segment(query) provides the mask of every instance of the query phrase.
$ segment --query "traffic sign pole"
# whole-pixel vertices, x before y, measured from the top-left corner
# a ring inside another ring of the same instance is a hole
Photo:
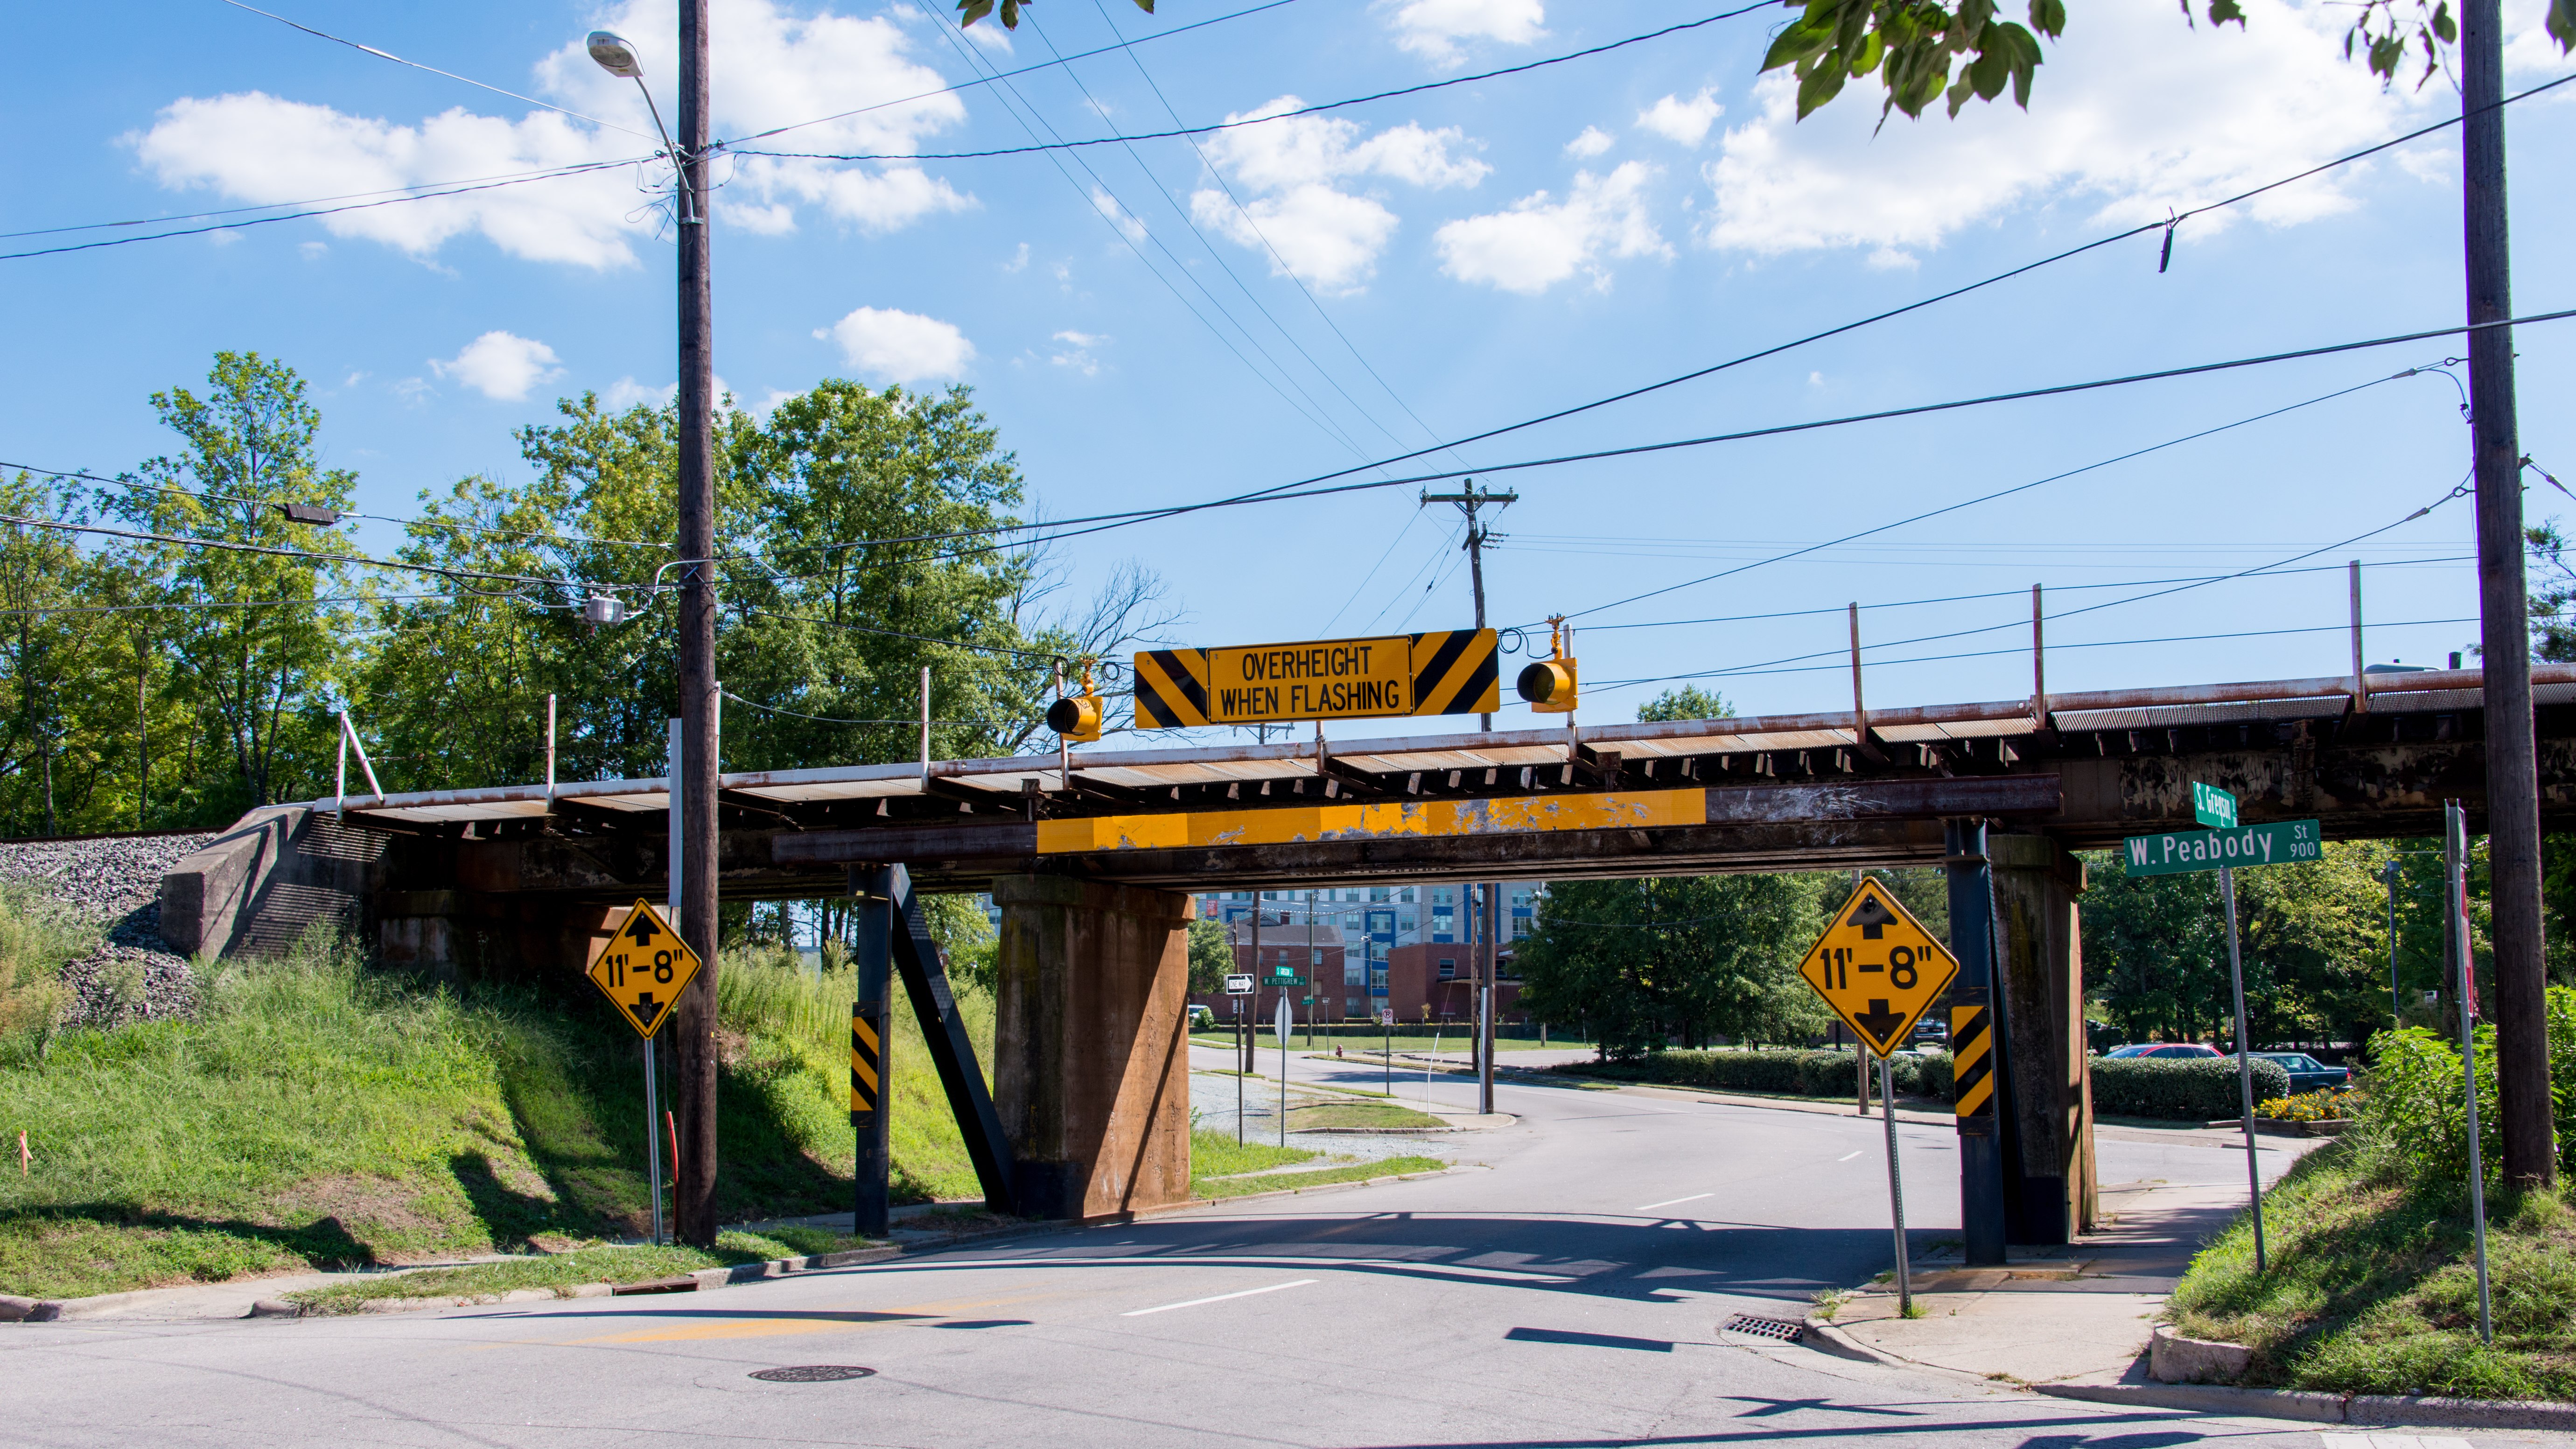
[[[2253,1101],[2250,1083],[2250,1050],[2243,980],[2233,868],[2221,867],[2219,874],[2228,942],[2245,1145],[2249,1174],[2249,1188],[2258,1275],[2266,1270],[2266,1250]]]
[[[1277,1006],[1276,1029],[1279,1046],[1280,1073],[1279,1078],[1279,1145],[1284,1149],[1286,1145],[1288,1105],[1288,1062],[1293,1021],[1292,1010],[1286,990],[1283,986]]]
[[[1883,1054],[1879,1059],[1881,1080],[1881,1100],[1884,1120],[1891,1203],[1896,1281],[1900,1293],[1900,1315],[1911,1318],[1910,1266],[1905,1220],[1898,1141],[1894,1117],[1892,1060]]]
[[[649,1035],[643,1038],[643,1057],[647,1113],[646,1134],[652,1217],[651,1241],[658,1246],[664,1242],[663,1172],[661,1158],[661,1113],[659,1109],[655,1038]]]

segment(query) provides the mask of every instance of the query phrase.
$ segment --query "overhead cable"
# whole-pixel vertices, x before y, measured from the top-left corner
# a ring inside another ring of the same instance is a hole
[[[737,155],[850,162],[984,159],[1111,145],[1126,141],[1152,140],[1204,135],[1327,112],[1537,70],[1622,49],[1766,9],[1779,9],[1779,0],[1762,0],[1755,4],[1581,50],[1488,71],[1302,107],[1277,114],[1129,135],[963,152],[879,152],[837,153],[746,150],[737,142],[724,142],[721,148]],[[775,131],[742,139],[759,139]]]
[[[373,46],[350,40],[236,0],[221,0],[225,4],[272,20],[304,33],[404,66],[417,69],[596,125],[653,140],[653,136],[548,102],[529,97],[462,75],[401,57]]]

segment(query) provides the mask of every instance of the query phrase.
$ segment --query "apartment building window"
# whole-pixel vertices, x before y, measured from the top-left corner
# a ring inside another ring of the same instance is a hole
[[[1455,979],[1456,974],[1456,963],[1454,958],[1443,958],[1438,961],[1438,978],[1443,981]]]

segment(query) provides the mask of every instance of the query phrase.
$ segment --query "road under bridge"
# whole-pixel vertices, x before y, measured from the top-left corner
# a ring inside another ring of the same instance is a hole
[[[2459,670],[2073,694],[1982,704],[1399,738],[1070,753],[721,774],[720,891],[730,899],[811,898],[890,879],[908,924],[892,943],[993,1201],[1048,1215],[1099,1216],[1176,1201],[1188,1189],[1185,1018],[1188,891],[1940,864],[1951,871],[1954,919],[1991,919],[1992,942],[1953,941],[1990,957],[2013,1238],[2054,1243],[2090,1223],[2093,1199],[2079,920],[2084,851],[2136,834],[2193,827],[2192,782],[2233,791],[2246,822],[2316,818],[2329,840],[2431,835],[2446,799],[2483,818],[2485,721],[2479,671]],[[540,969],[578,969],[620,905],[663,894],[669,873],[669,781],[645,778],[343,797],[256,812],[163,881],[163,931],[182,952],[275,950],[317,916],[338,915],[394,960],[439,968],[507,957]],[[990,890],[1004,914],[992,1097],[967,1052],[913,893]],[[2576,665],[2533,667],[2543,823],[2576,819]]]

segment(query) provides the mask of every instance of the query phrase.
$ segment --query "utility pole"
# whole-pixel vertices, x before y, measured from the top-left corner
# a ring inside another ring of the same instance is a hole
[[[674,1216],[680,1241],[711,1248],[716,1237],[718,920],[715,655],[713,389],[710,238],[704,206],[710,102],[708,0],[680,0],[677,119],[677,312],[678,330],[677,549],[680,562],[677,631],[679,703],[685,741],[679,785],[683,798],[681,931],[704,965],[697,980],[677,1003],[675,1058],[678,1130],[685,1144],[676,1167]]]
[[[1468,520],[1463,548],[1469,553],[1474,610],[1474,627],[1481,631],[1488,625],[1481,561],[1482,548],[1495,538],[1482,522],[1479,511],[1488,506],[1500,508],[1517,501],[1517,491],[1496,492],[1477,486],[1471,478],[1464,480],[1461,492],[1435,495],[1424,492],[1420,495],[1421,507],[1440,501],[1457,505]],[[1488,925],[1483,953],[1469,952],[1480,978],[1477,999],[1477,1052],[1481,1114],[1493,1113],[1493,1020],[1497,994],[1497,960],[1492,928]],[[1498,886],[1487,882],[1480,887],[1489,909]],[[1493,714],[1481,713],[1479,730],[1492,732]]]
[[[1485,593],[1481,564],[1481,552],[1486,543],[1499,540],[1482,523],[1478,513],[1486,506],[1503,507],[1517,501],[1516,490],[1497,493],[1481,488],[1468,478],[1461,492],[1435,495],[1424,492],[1419,496],[1422,507],[1441,502],[1456,504],[1468,519],[1464,546],[1470,557],[1475,627],[1481,631],[1487,624]],[[1493,714],[1480,714],[1480,730],[1492,731]]]
[[[2552,1185],[2556,1176],[2545,1008],[2534,716],[2530,681],[2523,514],[2511,329],[2488,325],[2467,338],[2480,587],[2486,767],[2502,1170],[2507,1182]],[[2463,116],[2464,250],[2468,321],[2473,327],[2511,317],[2503,77],[2503,30],[2499,0],[2465,0],[2460,35]]]

